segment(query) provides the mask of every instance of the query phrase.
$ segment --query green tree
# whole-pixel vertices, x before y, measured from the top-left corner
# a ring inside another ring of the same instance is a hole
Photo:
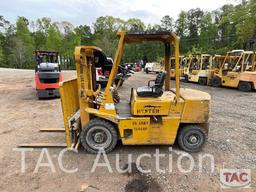
[[[160,19],[160,25],[156,24],[148,24],[146,27],[142,20],[136,18],[132,18],[125,20],[111,16],[102,16],[96,19],[92,26],[82,25],[75,27],[67,21],[53,22],[50,18],[44,17],[36,20],[36,22],[30,21],[23,17],[18,18],[16,24],[11,24],[2,16],[0,16],[0,66],[27,68],[32,68],[34,49],[41,49],[53,51],[59,51],[61,55],[69,57],[73,54],[74,47],[80,44],[87,45],[95,45],[103,49],[107,55],[113,57],[116,49],[117,42],[116,33],[121,30],[130,31],[143,31],[154,32],[162,30],[174,30],[180,39],[180,49],[182,54],[196,52],[223,53],[229,50],[244,48],[250,42],[256,39],[256,0],[242,0],[242,2],[236,5],[228,4],[224,5],[220,8],[211,12],[203,11],[198,8],[180,12],[176,21],[167,15]],[[154,61],[160,58],[163,48],[162,44],[144,42],[140,44],[132,44],[126,45],[123,58],[123,62],[133,62],[147,57],[148,61]],[[29,29],[29,24],[32,32]]]
[[[113,57],[114,55],[117,43],[116,32],[124,28],[125,21],[118,18],[115,18],[111,16],[107,16],[103,17],[104,16],[97,18],[95,23],[93,25],[94,32],[93,39],[93,44],[94,44],[103,49],[103,51],[105,51],[108,56],[112,56]]]
[[[4,60],[4,54],[3,49],[1,44],[0,46],[0,66],[4,66],[5,65]]]
[[[176,31],[175,29],[176,34],[180,37],[180,47],[181,53],[184,53],[188,51],[187,45],[188,37],[187,39],[188,33],[188,25],[187,16],[187,12],[183,11],[181,11],[178,16],[178,18],[175,23],[175,27]]]
[[[231,16],[235,11],[235,9],[233,5],[224,5],[221,9],[219,18],[220,18],[219,24],[218,27],[220,36],[220,40],[219,47],[221,48],[226,47],[229,49],[235,48],[234,47],[234,45],[236,41],[236,30],[235,25],[236,25],[232,17]]]
[[[45,34],[41,31],[36,31],[36,33],[35,31],[33,35],[34,37],[35,45],[35,49],[40,50],[41,50],[45,49],[46,39],[47,39],[47,35]]]
[[[32,68],[33,64],[32,65],[32,60],[31,55],[33,55],[33,53],[29,54],[26,48],[27,48],[23,41],[20,38],[16,37],[12,37],[11,40],[14,46],[9,56],[9,60],[13,62],[15,68]],[[31,58],[27,58],[28,53],[30,57]],[[29,64],[27,63],[30,62]]]
[[[46,17],[44,17],[40,19],[37,19],[36,23],[37,29],[38,31],[43,32],[46,36],[47,34],[49,29],[52,24],[51,21],[51,19]]]
[[[140,19],[132,18],[130,19],[129,19],[125,22],[125,26],[127,31],[144,31],[145,29],[145,25]]]
[[[16,56],[15,60],[20,67],[31,67],[34,65],[34,61],[33,57],[34,53],[34,40],[32,35],[28,28],[29,23],[27,19],[23,17],[19,17],[16,23],[16,33],[15,46],[19,47],[18,48],[15,56]],[[23,50],[20,49],[25,49]],[[21,55],[22,53],[22,57]]]
[[[15,63],[11,60],[9,56],[12,52],[15,45],[15,42],[13,41],[12,40],[15,35],[16,31],[15,26],[12,24],[11,24],[7,26],[2,34],[2,39],[0,44],[2,45],[2,46],[4,61],[1,65],[3,66],[14,67]]]
[[[74,51],[74,47],[75,47],[79,45],[80,45],[80,41],[82,40],[80,38],[76,33],[72,32],[68,33],[70,34],[66,34],[62,41],[61,50],[62,55],[70,57],[72,57]]]
[[[114,38],[112,34],[105,33],[104,35],[97,35],[94,41],[94,44],[99,47],[105,52],[107,56],[114,57],[115,51],[116,51],[117,41],[116,37],[115,36]]]
[[[188,23],[187,20],[187,12],[183,11],[182,10],[178,16],[178,18],[175,23],[176,31],[177,35],[181,37],[181,38],[186,36],[187,34]]]
[[[0,28],[4,28],[10,24],[10,22],[6,20],[3,16],[0,15]]]
[[[4,66],[5,64],[4,51],[3,49],[5,38],[4,34],[1,32],[1,30],[5,28],[5,25],[9,22],[5,20],[3,16],[0,16],[0,62],[0,66]]]
[[[92,33],[90,27],[86,25],[80,25],[74,29],[75,33],[80,37],[81,41],[81,45],[88,45],[92,44]]]
[[[173,31],[173,19],[168,15],[164,15],[166,16],[162,17],[161,22],[161,28],[164,30]]]
[[[114,18],[113,16],[102,16],[98,18],[97,18],[95,23],[93,23],[93,27],[94,31],[96,34],[98,33],[102,34],[106,32],[113,33],[115,33],[124,27],[124,21],[118,18]]]
[[[201,21],[204,14],[204,13],[201,9],[197,8],[196,9],[192,9],[188,11],[187,17],[188,25],[188,30],[189,36],[192,40],[192,38],[196,40],[197,40],[198,37],[201,29],[200,28]]]
[[[58,29],[55,25],[51,25],[49,28],[48,33],[48,35],[46,39],[46,43],[45,48],[50,51],[59,51],[61,50],[62,38],[60,33]]]
[[[256,0],[252,0],[248,1],[244,1],[236,6],[235,5],[235,10],[233,14],[231,16],[233,19],[235,24],[236,30],[236,35],[238,36],[238,40],[237,38],[239,44],[244,44],[256,37]]]
[[[201,27],[200,40],[199,45],[202,50],[202,51],[207,52],[211,52],[215,49],[216,43],[215,45],[215,40],[218,36],[218,28],[216,24],[214,22],[213,24],[212,15],[210,12],[205,12],[203,17],[202,18],[201,24],[200,29]]]

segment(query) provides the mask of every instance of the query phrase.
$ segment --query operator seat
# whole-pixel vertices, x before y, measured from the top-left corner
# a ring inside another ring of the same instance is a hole
[[[141,87],[137,88],[137,95],[141,97],[159,97],[163,94],[163,90],[162,87],[163,87],[166,75],[166,73],[164,72],[160,72],[156,77],[156,78],[157,79],[148,81],[148,86]],[[151,87],[150,82],[153,82],[154,80],[154,86],[153,84]]]

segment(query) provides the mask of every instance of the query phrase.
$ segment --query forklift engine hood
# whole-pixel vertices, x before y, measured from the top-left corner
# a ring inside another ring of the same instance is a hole
[[[148,98],[138,96],[135,90],[133,90],[131,101],[131,111],[132,115],[137,116],[146,116],[144,115],[153,116],[174,116],[180,119],[182,123],[207,123],[209,118],[210,103],[211,97],[208,93],[192,89],[188,89],[180,88],[180,98],[178,102],[176,99],[175,88],[168,92],[164,92],[164,94],[157,98],[148,97]]]
[[[197,123],[207,123],[209,119],[210,109],[210,104],[211,96],[207,93],[202,91],[191,89],[184,88],[180,89],[180,94],[181,98],[183,101],[183,108],[181,116],[181,122],[184,123],[192,123],[190,122]]]
[[[254,71],[246,71],[240,74],[240,80],[242,81],[246,81],[251,82],[255,84],[256,84],[256,72]]]
[[[38,67],[40,71],[50,71],[54,72],[55,70],[55,72],[59,71],[58,66],[59,68],[58,63],[40,63],[40,65]]]

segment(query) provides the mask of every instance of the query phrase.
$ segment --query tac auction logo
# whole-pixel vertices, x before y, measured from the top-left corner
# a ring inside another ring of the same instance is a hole
[[[251,170],[249,169],[223,169],[221,170],[220,171],[220,179],[221,187],[224,188],[250,188],[251,182]]]

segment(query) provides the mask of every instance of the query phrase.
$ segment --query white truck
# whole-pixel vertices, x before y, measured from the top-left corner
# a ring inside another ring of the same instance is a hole
[[[156,62],[151,62],[153,63],[146,63],[144,70],[146,73],[153,72],[157,73],[161,71],[162,69],[162,68],[161,64]]]

